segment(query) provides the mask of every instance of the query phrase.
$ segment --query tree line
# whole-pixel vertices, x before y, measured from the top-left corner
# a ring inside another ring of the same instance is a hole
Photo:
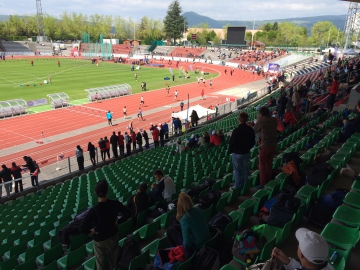
[[[178,0],[174,0],[169,6],[167,13],[163,21],[150,18],[146,16],[142,17],[140,21],[136,21],[130,18],[125,18],[119,15],[115,16],[97,14],[93,14],[88,16],[81,13],[69,13],[65,11],[57,18],[48,14],[44,15],[45,34],[49,39],[56,40],[80,40],[83,33],[89,33],[91,42],[97,42],[101,33],[104,38],[117,38],[121,40],[134,38],[141,40],[143,44],[151,44],[151,40],[157,40],[170,39],[175,40],[183,38],[183,33],[188,30],[188,24],[185,18],[181,15],[182,9]],[[318,46],[337,45],[343,44],[345,39],[345,34],[341,31],[330,21],[322,21],[313,25],[310,36],[305,27],[300,26],[287,22],[277,23],[267,23],[260,27],[258,32],[255,33],[254,40],[263,42],[268,46],[280,45],[292,47],[303,46]],[[20,17],[16,15],[11,15],[8,21],[0,21],[0,36],[6,37],[13,36],[25,36],[29,37],[37,35],[37,15]],[[210,30],[208,23],[204,23],[197,27],[196,33],[189,32],[186,38],[189,42],[191,39],[191,34],[197,34],[197,39],[191,42],[206,46],[210,43],[216,46],[221,44],[221,36]],[[247,31],[245,39],[250,43],[252,39],[252,33]],[[228,24],[223,29],[223,33],[226,38]]]

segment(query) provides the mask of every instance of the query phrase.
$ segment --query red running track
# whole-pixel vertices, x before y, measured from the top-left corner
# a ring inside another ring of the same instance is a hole
[[[68,156],[74,155],[76,145],[80,145],[86,150],[87,143],[90,141],[96,144],[100,137],[106,136],[110,137],[113,131],[126,131],[127,126],[131,120],[112,127],[108,126],[105,117],[103,118],[75,112],[68,109],[58,109],[51,111],[1,120],[1,124],[3,132],[2,141],[0,141],[0,148],[2,149],[25,143],[33,143],[34,147],[27,150],[9,154],[0,157],[0,162],[9,165],[13,161],[21,163],[23,155],[29,155],[38,162],[47,161],[51,163],[56,161],[56,156],[62,153]],[[135,128],[149,129],[150,123],[158,123],[170,120],[170,115],[174,110],[179,112],[179,107],[171,108],[167,108],[159,112],[147,115],[148,110],[159,108],[163,108],[167,105],[174,103],[180,103],[181,99],[186,103],[187,96],[189,93],[190,99],[199,97],[203,88],[205,92],[205,96],[209,96],[212,93],[261,79],[259,76],[237,69],[232,76],[224,74],[225,67],[209,65],[202,63],[196,63],[194,66],[201,69],[203,66],[204,71],[216,71],[221,75],[213,80],[213,86],[211,89],[207,81],[204,88],[202,84],[194,83],[173,87],[170,89],[170,96],[166,97],[166,89],[156,90],[104,101],[97,103],[88,104],[87,106],[103,110],[111,110],[114,114],[115,123],[117,118],[122,117],[122,108],[126,104],[128,115],[137,114],[141,95],[143,95],[145,103],[143,110],[144,122],[133,118],[133,124]],[[96,130],[69,138],[51,142],[47,142],[46,138],[55,135],[64,133],[96,124],[104,122],[104,128]],[[200,104],[205,107],[219,103],[226,97],[219,94],[218,98],[209,97],[205,100],[201,100],[191,103],[190,105]],[[45,137],[44,144],[37,144],[34,140],[39,140],[41,136],[41,131],[43,131]],[[174,94],[175,89],[179,92],[178,100],[174,101]],[[183,67],[188,69],[189,63],[182,63]]]

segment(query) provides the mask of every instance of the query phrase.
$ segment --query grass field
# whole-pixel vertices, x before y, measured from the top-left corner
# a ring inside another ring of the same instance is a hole
[[[172,70],[176,76],[175,82],[169,81],[164,81],[164,77],[171,77],[168,68],[151,68],[142,66],[140,70],[130,71],[130,65],[124,64],[115,64],[111,62],[99,62],[99,66],[90,63],[90,60],[60,59],[61,67],[57,67],[57,59],[34,59],[34,66],[31,66],[30,59],[9,60],[0,62],[0,100],[9,100],[17,98],[21,98],[25,100],[31,100],[45,98],[47,94],[64,92],[70,96],[70,100],[85,99],[86,95],[85,89],[126,83],[132,86],[132,93],[141,92],[141,81],[147,82],[147,90],[153,90],[165,87],[165,82],[169,82],[171,86],[179,85],[196,81],[196,75],[190,73],[191,79],[186,79],[178,78],[178,70]],[[51,84],[43,84],[44,80],[47,80],[49,75],[51,76]],[[207,77],[209,79],[218,75],[214,73],[210,73]],[[134,73],[138,73],[138,81],[134,80]],[[210,70],[205,71],[210,72]]]

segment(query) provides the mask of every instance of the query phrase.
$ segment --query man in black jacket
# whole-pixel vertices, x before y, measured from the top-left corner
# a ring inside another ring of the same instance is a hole
[[[238,127],[234,129],[229,142],[229,154],[232,154],[232,160],[233,164],[235,181],[235,185],[230,189],[235,189],[243,186],[248,178],[248,169],[249,153],[251,149],[255,144],[255,135],[254,131],[251,127],[246,124],[248,120],[248,114],[244,112],[241,112],[238,119],[240,123]]]
[[[98,197],[98,202],[94,207],[90,208],[85,217],[80,228],[80,231],[85,234],[90,234],[93,236],[94,244],[94,251],[97,269],[107,269],[107,265],[110,264],[110,269],[114,269],[117,265],[119,247],[118,243],[119,241],[117,232],[118,232],[117,223],[118,217],[118,213],[122,212],[122,218],[129,218],[132,216],[132,212],[125,206],[117,200],[111,200],[107,198],[108,188],[108,182],[105,180],[100,180],[95,187],[95,192]]]
[[[32,159],[31,157],[25,156],[23,158],[26,163],[27,164],[22,165],[23,167],[27,167],[29,169],[31,177],[32,186],[37,186],[39,188],[38,180],[38,176],[35,172],[37,168],[36,167],[35,163]]]
[[[114,158],[118,158],[118,149],[117,151],[118,145],[118,137],[115,132],[115,130],[110,138],[110,143],[112,148],[113,156]]]
[[[5,187],[5,190],[8,198],[10,195],[10,189],[12,182],[11,170],[5,165],[3,163],[2,168],[2,170],[0,172],[0,179],[2,179],[2,181],[0,181],[0,183],[3,182]],[[0,194],[0,199],[2,195],[2,187],[1,185]]]

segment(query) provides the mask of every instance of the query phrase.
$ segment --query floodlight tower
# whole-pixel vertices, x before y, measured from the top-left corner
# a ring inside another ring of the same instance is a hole
[[[43,16],[41,2],[41,0],[36,0],[37,12],[37,32],[38,30],[37,42],[41,42],[45,40],[46,40],[45,33],[44,21]]]
[[[346,39],[344,47],[344,50],[346,50],[350,42],[351,45],[351,40],[355,34],[358,36],[360,28],[360,3],[356,2],[350,2],[349,5],[348,13],[347,18],[345,25],[345,31]],[[357,39],[356,42],[357,44]]]

